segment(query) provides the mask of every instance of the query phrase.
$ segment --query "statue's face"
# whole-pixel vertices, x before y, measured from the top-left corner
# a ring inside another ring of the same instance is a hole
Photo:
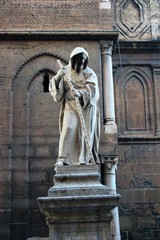
[[[80,53],[76,55],[71,58],[71,66],[73,70],[77,73],[80,73],[86,66],[87,57],[86,54],[82,53]]]

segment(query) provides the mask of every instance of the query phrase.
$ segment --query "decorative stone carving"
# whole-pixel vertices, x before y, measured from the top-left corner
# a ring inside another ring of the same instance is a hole
[[[150,7],[149,1],[131,0],[120,0],[115,2],[115,28],[120,31],[122,39],[123,38],[127,38],[125,39],[132,38],[130,39],[139,38],[146,33],[146,32],[150,27],[150,22],[148,18],[150,9],[149,7]]]
[[[29,63],[36,59],[45,56],[43,57],[48,56],[49,56],[60,59],[66,63],[66,61],[61,57],[57,55],[50,52],[41,52],[43,53],[36,54],[29,58],[21,64],[17,71],[16,72],[14,76],[12,81],[12,85],[11,89],[14,90],[14,87],[15,81],[18,76],[23,68]],[[36,72],[30,81],[28,85],[28,89],[29,91],[29,86],[30,86],[34,78],[41,72],[47,70],[50,72],[54,73],[54,71],[53,70],[48,68],[43,68],[45,69],[41,69],[37,72]]]
[[[147,73],[141,69],[137,67],[127,67],[123,73],[123,77],[117,80],[116,88],[117,100],[117,120],[119,123],[119,132],[121,136],[124,135],[129,136],[132,134],[133,136],[140,135],[154,134],[154,127],[155,129],[154,121],[150,121],[150,115],[154,120],[154,110],[153,103],[154,105],[153,96],[153,86],[150,78]]]
[[[160,4],[159,0],[152,0],[150,1],[151,17],[151,24],[152,38],[156,40],[157,39],[160,37]]]

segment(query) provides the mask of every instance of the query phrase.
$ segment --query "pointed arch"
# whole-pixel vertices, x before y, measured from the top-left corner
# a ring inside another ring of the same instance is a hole
[[[117,94],[118,104],[117,108],[118,110],[117,114],[118,122],[118,126],[120,135],[130,136],[131,134],[134,136],[138,136],[142,135],[153,134],[155,126],[154,127],[154,122],[153,117],[154,119],[153,98],[153,85],[151,80],[147,74],[141,69],[137,67],[127,67],[124,72],[122,77],[117,82]]]
[[[146,103],[146,99],[148,99],[148,90],[146,85],[142,77],[138,74],[133,73],[127,77],[124,89],[124,101],[125,119],[126,117],[125,125],[126,123],[125,130],[128,131],[133,131],[146,130],[147,128],[147,123],[146,118],[147,120],[148,103]]]

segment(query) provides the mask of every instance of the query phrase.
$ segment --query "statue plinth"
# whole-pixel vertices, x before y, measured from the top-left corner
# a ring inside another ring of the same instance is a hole
[[[110,223],[112,219],[111,211],[117,206],[120,196],[119,194],[109,194],[108,186],[100,184],[100,178],[101,178],[99,166],[97,165],[80,165],[78,166],[58,166],[54,181],[55,181],[55,185],[49,189],[47,197],[42,197],[38,198],[38,202],[41,210],[43,214],[45,214],[47,223],[49,226],[49,232],[50,240],[88,240],[86,239],[95,240],[111,240],[110,231]]]

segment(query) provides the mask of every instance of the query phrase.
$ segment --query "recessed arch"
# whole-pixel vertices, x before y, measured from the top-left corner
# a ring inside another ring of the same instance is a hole
[[[57,73],[53,70],[48,68],[43,68],[45,69],[40,69],[31,79],[29,82],[27,89],[29,93],[31,85],[37,76],[42,73],[49,72],[47,73],[52,73],[54,75]]]
[[[121,78],[118,79],[116,87],[117,111],[116,111],[119,134],[122,136],[131,136],[129,135],[136,136],[143,136],[149,134],[153,134],[155,129],[154,122],[153,94],[153,84],[147,73],[140,68],[136,67],[126,67]]]
[[[31,106],[29,105],[31,97],[30,89],[34,81],[37,80],[39,75],[46,71],[52,75],[50,76],[56,75],[54,74],[58,71],[59,67],[57,63],[57,59],[61,59],[62,63],[65,64],[68,62],[63,58],[53,53],[43,52],[34,55],[29,58],[23,63],[21,65],[15,74],[12,83],[12,134],[13,142],[15,142],[15,138],[17,138],[17,136],[23,136],[23,142],[27,144],[29,133],[28,125],[29,126],[31,125],[29,124],[30,118],[30,108]],[[24,151],[24,155],[27,154]],[[42,86],[42,83],[39,84]],[[37,95],[39,92],[38,90]],[[53,107],[52,105],[51,108]],[[58,125],[58,120],[57,123]],[[57,125],[56,128],[57,130]]]
[[[146,104],[146,99],[148,99],[148,90],[146,85],[142,78],[141,78],[135,74],[129,76],[128,80],[126,80],[126,83],[124,89],[124,108],[126,121],[124,122],[126,123],[125,128],[126,131],[133,131],[146,130],[147,128],[147,123],[146,118],[147,120],[147,114],[148,104]]]
[[[14,86],[16,81],[20,74],[26,66],[35,60],[43,57],[50,57],[56,59],[56,60],[59,59],[63,62],[65,63],[63,64],[67,64],[67,60],[64,59],[60,56],[59,56],[56,54],[48,52],[43,52],[36,54],[29,58],[20,65],[20,67],[19,67],[14,75],[13,79],[12,80],[11,88],[12,92],[14,90]],[[52,69],[53,66],[51,66],[50,69]],[[33,74],[36,76],[37,73]],[[53,70],[49,70],[51,71]]]

